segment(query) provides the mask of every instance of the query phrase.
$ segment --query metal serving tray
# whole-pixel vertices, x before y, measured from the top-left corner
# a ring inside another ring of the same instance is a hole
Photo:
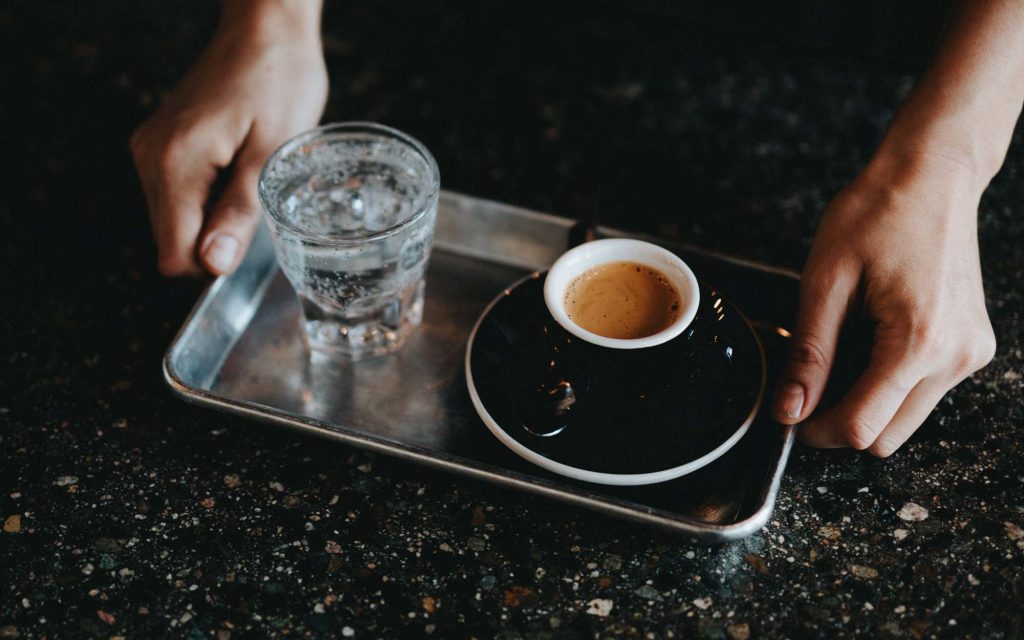
[[[722,541],[749,536],[764,527],[770,515],[793,441],[793,430],[759,417],[742,441],[717,461],[692,474],[670,482],[639,487],[605,487],[553,475],[522,460],[495,440],[474,412],[464,382],[463,365],[466,340],[480,312],[504,288],[530,272],[548,267],[585,230],[602,238],[631,235],[603,227],[585,227],[574,221],[449,192],[441,193],[434,248],[428,273],[424,322],[398,354],[353,364],[307,356],[301,344],[298,301],[278,268],[268,232],[261,227],[241,267],[231,276],[218,278],[204,292],[165,356],[164,373],[169,386],[185,400],[438,467],[635,521],[659,526],[705,540]],[[798,289],[797,273],[686,246],[661,243],[682,256],[702,280],[714,283],[743,310],[760,335],[768,358],[769,376],[788,335]]]

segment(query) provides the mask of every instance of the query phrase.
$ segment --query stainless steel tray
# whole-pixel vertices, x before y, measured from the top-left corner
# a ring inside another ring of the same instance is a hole
[[[474,413],[465,387],[463,365],[466,339],[480,312],[500,291],[529,272],[548,267],[585,227],[574,221],[444,191],[441,196],[434,249],[428,274],[424,324],[397,355],[352,364],[307,358],[300,343],[299,304],[277,266],[268,233],[262,227],[238,272],[215,280],[203,294],[166,354],[163,371],[170,387],[185,400],[424,463],[621,517],[663,527],[706,540],[719,541],[741,538],[759,531],[769,518],[793,441],[793,430],[759,417],[743,440],[719,460],[691,475],[659,485],[623,488],[591,485],[550,474],[525,462],[499,444]],[[683,257],[702,280],[714,283],[744,311],[760,335],[769,361],[769,376],[784,344],[796,304],[798,274],[684,245],[663,244]],[[601,237],[631,235],[606,228],[585,228]]]

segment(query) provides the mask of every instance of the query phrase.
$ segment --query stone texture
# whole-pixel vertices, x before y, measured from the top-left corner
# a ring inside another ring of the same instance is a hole
[[[143,203],[126,150],[127,134],[195,58],[216,23],[217,3],[59,2],[0,6],[0,147],[5,151],[0,186],[0,359],[0,567],[0,637],[406,637],[613,637],[1016,637],[1024,627],[1022,393],[1024,302],[1024,186],[1020,137],[981,204],[980,234],[989,308],[1001,348],[993,364],[952,392],[909,444],[885,462],[855,452],[796,449],[770,526],[748,540],[711,547],[526,496],[183,404],[171,396],[160,375],[160,359],[204,284],[159,278]],[[787,266],[802,264],[818,217],[831,195],[858,172],[913,78],[881,60],[789,46],[782,36],[700,21],[702,12],[598,3],[584,16],[484,1],[470,9],[450,3],[331,5],[324,34],[333,87],[326,119],[376,119],[412,132],[436,153],[447,188],[562,214],[665,235]],[[898,516],[909,502],[928,510],[927,520]]]

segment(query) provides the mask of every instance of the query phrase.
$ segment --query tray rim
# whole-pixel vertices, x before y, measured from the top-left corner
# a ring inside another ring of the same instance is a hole
[[[346,427],[307,417],[299,418],[270,406],[227,398],[187,383],[175,368],[174,358],[197,316],[208,306],[230,276],[219,276],[207,285],[183,322],[162,358],[161,366],[164,379],[174,394],[188,403],[212,408],[236,415],[345,443],[353,446],[423,464],[430,467],[511,487],[615,517],[650,525],[703,540],[725,542],[745,538],[763,529],[771,515],[795,438],[795,425],[783,425],[779,434],[780,449],[768,472],[769,479],[758,495],[759,507],[744,519],[728,524],[704,523],[692,518],[622,500],[596,496],[588,493],[568,493],[551,481],[495,467],[468,459],[436,453],[414,445],[406,445],[367,434],[342,431]],[[442,189],[439,201],[463,201],[482,206],[494,206],[511,213],[562,225],[573,224],[575,220]],[[735,264],[799,280],[800,274],[794,270],[682,243],[673,243],[686,250]],[[655,237],[602,227],[614,237],[631,237],[660,241]],[[260,290],[265,291],[267,284],[280,269],[275,266],[269,270]],[[436,243],[436,248],[456,252],[442,243]],[[471,258],[488,259],[484,256],[467,254]]]

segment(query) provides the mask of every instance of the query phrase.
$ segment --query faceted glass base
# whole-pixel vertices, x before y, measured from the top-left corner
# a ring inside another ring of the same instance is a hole
[[[362,314],[357,317],[339,315],[323,308],[308,300],[303,300],[304,319],[303,323],[310,348],[315,351],[357,361],[392,353],[400,349],[410,335],[422,322],[424,283],[421,279],[401,295],[369,313]]]

